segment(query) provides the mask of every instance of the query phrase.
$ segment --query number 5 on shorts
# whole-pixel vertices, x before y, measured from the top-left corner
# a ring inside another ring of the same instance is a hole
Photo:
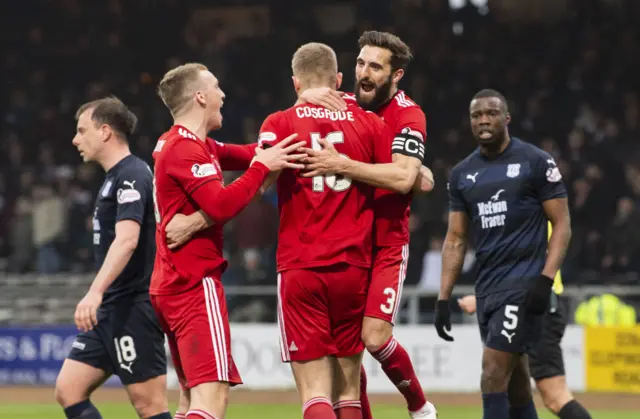
[[[515,330],[518,325],[518,318],[517,314],[519,307],[514,305],[506,305],[504,314],[507,320],[503,321],[503,327],[507,330]]]
[[[380,305],[381,311],[386,314],[392,314],[394,310],[395,303],[396,297],[396,291],[392,288],[388,287],[384,289],[383,293],[387,298],[386,302]]]

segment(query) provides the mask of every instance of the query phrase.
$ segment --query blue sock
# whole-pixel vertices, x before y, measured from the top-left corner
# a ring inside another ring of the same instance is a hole
[[[68,407],[64,409],[65,416],[69,419],[102,419],[101,415],[97,409],[91,402],[90,400],[85,400],[74,405]]]
[[[172,417],[170,413],[169,412],[166,412],[153,416],[147,419],[172,419]]]
[[[510,409],[510,419],[538,419],[537,412],[533,400],[531,400],[527,405],[515,407],[513,405]]]
[[[502,392],[500,393],[487,393],[482,395],[483,401],[483,419],[510,419],[509,410],[509,401],[507,392]]]

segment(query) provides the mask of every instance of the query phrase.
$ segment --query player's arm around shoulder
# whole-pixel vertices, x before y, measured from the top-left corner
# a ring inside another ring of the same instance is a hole
[[[371,152],[371,163],[364,162],[346,158],[339,153],[331,142],[326,139],[318,140],[322,150],[304,149],[304,151],[309,157],[303,160],[306,164],[307,171],[302,176],[311,177],[336,173],[377,188],[387,189],[404,195],[410,191],[417,177],[421,164],[421,160],[415,156],[407,156],[400,153],[395,153],[391,156],[391,145],[393,133],[388,126],[372,113],[362,114],[366,128],[361,134],[369,141],[366,145]]]

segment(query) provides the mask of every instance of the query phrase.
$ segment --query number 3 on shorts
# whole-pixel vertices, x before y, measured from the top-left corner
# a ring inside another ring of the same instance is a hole
[[[392,288],[388,287],[384,289],[383,294],[387,297],[387,301],[379,306],[381,307],[380,308],[383,313],[388,314],[392,314],[394,310],[394,308],[396,297],[396,291]]]

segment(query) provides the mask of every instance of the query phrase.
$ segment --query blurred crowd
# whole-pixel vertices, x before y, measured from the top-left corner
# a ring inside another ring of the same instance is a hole
[[[468,101],[477,90],[490,87],[502,91],[510,102],[511,134],[538,145],[556,158],[569,191],[574,231],[572,244],[564,269],[568,283],[629,281],[640,267],[640,140],[640,34],[638,2],[569,1],[571,10],[555,21],[514,23],[496,19],[490,8],[471,5],[452,11],[447,0],[347,1],[309,6],[292,0],[252,1],[107,0],[99,2],[35,0],[31,2],[11,2],[11,9],[0,12],[2,30],[0,72],[7,88],[0,99],[0,253],[4,269],[13,272],[88,272],[93,269],[90,231],[93,201],[104,174],[98,166],[83,164],[71,143],[75,128],[74,110],[86,101],[114,93],[139,116],[139,130],[131,139],[132,150],[149,163],[156,138],[171,124],[170,116],[154,91],[165,70],[187,61],[204,62],[218,77],[225,92],[224,127],[213,136],[222,142],[253,143],[262,121],[269,113],[290,106],[295,99],[290,79],[290,59],[297,46],[311,40],[325,42],[335,48],[345,77],[344,90],[352,90],[358,36],[366,28],[395,32],[413,48],[415,58],[400,85],[426,111],[428,128],[427,163],[433,169],[437,183],[434,193],[415,199],[411,221],[412,240],[408,283],[434,288],[439,280],[439,252],[446,227],[446,180],[451,167],[475,148],[468,124]],[[274,256],[278,218],[275,198],[272,192],[250,206],[226,228],[227,253],[232,265],[224,278],[228,284],[275,284]],[[262,310],[258,299],[243,305],[250,312]],[[470,249],[468,267],[474,264]]]

